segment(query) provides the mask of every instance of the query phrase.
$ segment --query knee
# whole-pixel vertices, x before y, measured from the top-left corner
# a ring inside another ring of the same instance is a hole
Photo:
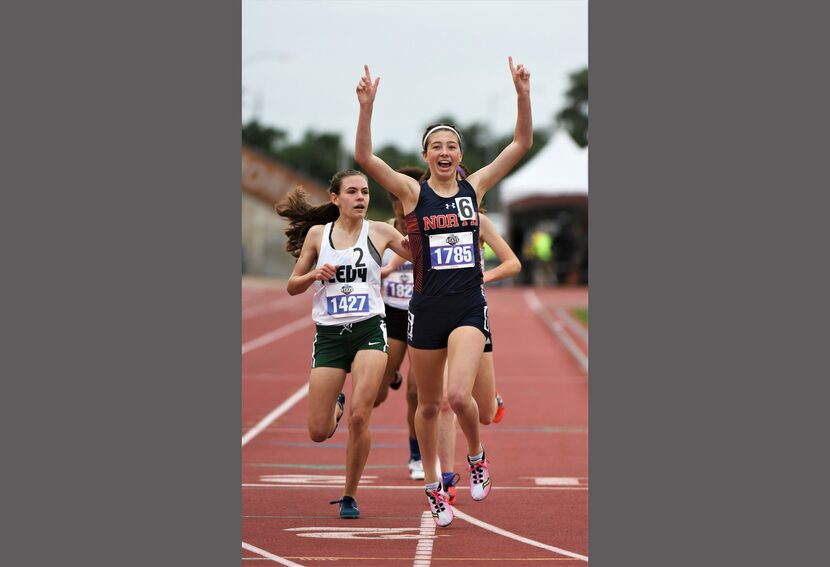
[[[360,434],[368,428],[369,418],[369,412],[358,410],[349,413],[349,432]]]
[[[483,425],[488,425],[492,423],[492,415],[489,416],[483,413],[479,412],[479,423]]]
[[[444,398],[441,403],[440,405],[440,409],[439,410],[441,414],[444,414],[452,412],[453,410],[447,398]]]
[[[422,418],[428,420],[432,420],[436,419],[439,413],[440,407],[440,403],[419,403],[418,408],[418,412]]]
[[[324,431],[321,429],[310,425],[308,430],[310,439],[314,442],[319,443],[326,441],[329,437],[330,431]]]
[[[447,397],[450,406],[455,413],[458,414],[465,412],[470,404],[470,396],[462,392],[450,392]]]

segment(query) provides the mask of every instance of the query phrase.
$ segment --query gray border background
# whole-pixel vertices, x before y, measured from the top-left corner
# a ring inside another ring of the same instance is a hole
[[[827,128],[827,56],[827,8],[804,2],[769,5],[752,2],[592,2],[590,6],[591,351],[590,404],[590,554],[592,566],[812,565],[822,563],[826,506],[814,505],[827,478],[827,396],[813,395],[813,387],[826,389],[826,310],[827,209],[815,201],[819,193],[826,194]]]
[[[75,560],[87,565],[235,565],[240,559],[239,138],[240,12],[236,3],[149,6],[77,3],[17,5],[4,16],[4,204],[2,208],[3,294],[2,418],[5,531],[2,564],[19,565]],[[826,269],[826,100],[826,7],[795,1],[772,8],[756,3],[602,2],[590,2],[591,94],[591,316],[590,553],[593,565],[811,565],[823,558],[826,480]]]
[[[0,562],[4,565],[238,565],[240,561],[240,232],[240,9],[238,3],[134,3],[76,2],[21,4],[3,10],[3,115],[4,161],[2,169],[3,322],[2,395],[4,536]]]

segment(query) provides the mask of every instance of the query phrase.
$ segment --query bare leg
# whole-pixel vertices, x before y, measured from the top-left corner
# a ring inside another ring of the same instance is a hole
[[[384,373],[383,379],[379,387],[378,393],[374,403],[374,407],[378,407],[388,397],[389,386],[394,380],[396,371],[398,371],[405,355],[407,346],[404,341],[388,338],[388,357]]]
[[[415,415],[418,403],[417,384],[412,364],[411,363],[407,375],[406,391],[407,407],[407,422],[409,431],[409,435],[412,439],[417,437],[415,429]]]
[[[465,326],[454,329],[448,339],[448,378],[447,395],[450,406],[457,417],[459,425],[466,438],[468,455],[476,455],[483,450],[480,439],[479,430],[479,410],[476,402],[472,395],[472,391],[484,346],[485,337],[479,329],[469,326]]]
[[[425,484],[440,482],[440,473],[438,469],[438,451],[437,422],[443,390],[443,369],[447,354],[447,349],[441,349],[429,350],[410,347],[410,360],[416,377],[418,400],[417,410],[415,416],[415,428],[421,452],[425,476]]]
[[[473,388],[472,394],[479,408],[479,420],[481,424],[487,425],[491,423],[497,409],[496,398],[495,373],[493,359],[493,352],[482,354],[481,360],[478,372]]]
[[[349,437],[346,454],[346,478],[344,494],[354,497],[368,457],[371,445],[371,438],[368,427],[374,403],[387,360],[387,354],[376,350],[361,350],[356,355],[352,365],[352,385],[351,400],[349,404]]]
[[[322,442],[329,438],[336,425],[337,398],[343,387],[346,376],[345,370],[326,367],[312,368],[309,380],[309,391],[307,399],[307,423],[309,436],[313,442]]]
[[[448,472],[454,470],[454,461],[456,442],[456,417],[447,399],[447,367],[445,364],[444,383],[444,390],[438,418],[438,454],[441,472]]]

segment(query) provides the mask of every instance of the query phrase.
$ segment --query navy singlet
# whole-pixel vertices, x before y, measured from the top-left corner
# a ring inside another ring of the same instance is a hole
[[[441,197],[429,186],[428,181],[421,181],[417,206],[405,218],[413,260],[415,285],[414,294],[429,296],[449,295],[463,293],[475,288],[480,288],[483,283],[483,278],[480,261],[478,209],[476,192],[466,180],[458,180],[459,191],[451,197]]]

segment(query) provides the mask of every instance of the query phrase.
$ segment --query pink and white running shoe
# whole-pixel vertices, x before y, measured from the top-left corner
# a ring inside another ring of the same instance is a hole
[[[491,481],[489,471],[489,462],[484,455],[480,461],[474,463],[470,462],[469,456],[467,457],[468,465],[468,470],[470,473],[470,489],[472,499],[478,501],[485,499],[489,494],[491,487]]]
[[[428,498],[431,512],[436,525],[440,527],[446,527],[452,522],[454,515],[451,507],[448,502],[448,496],[439,488],[437,489],[426,489],[426,494]]]

